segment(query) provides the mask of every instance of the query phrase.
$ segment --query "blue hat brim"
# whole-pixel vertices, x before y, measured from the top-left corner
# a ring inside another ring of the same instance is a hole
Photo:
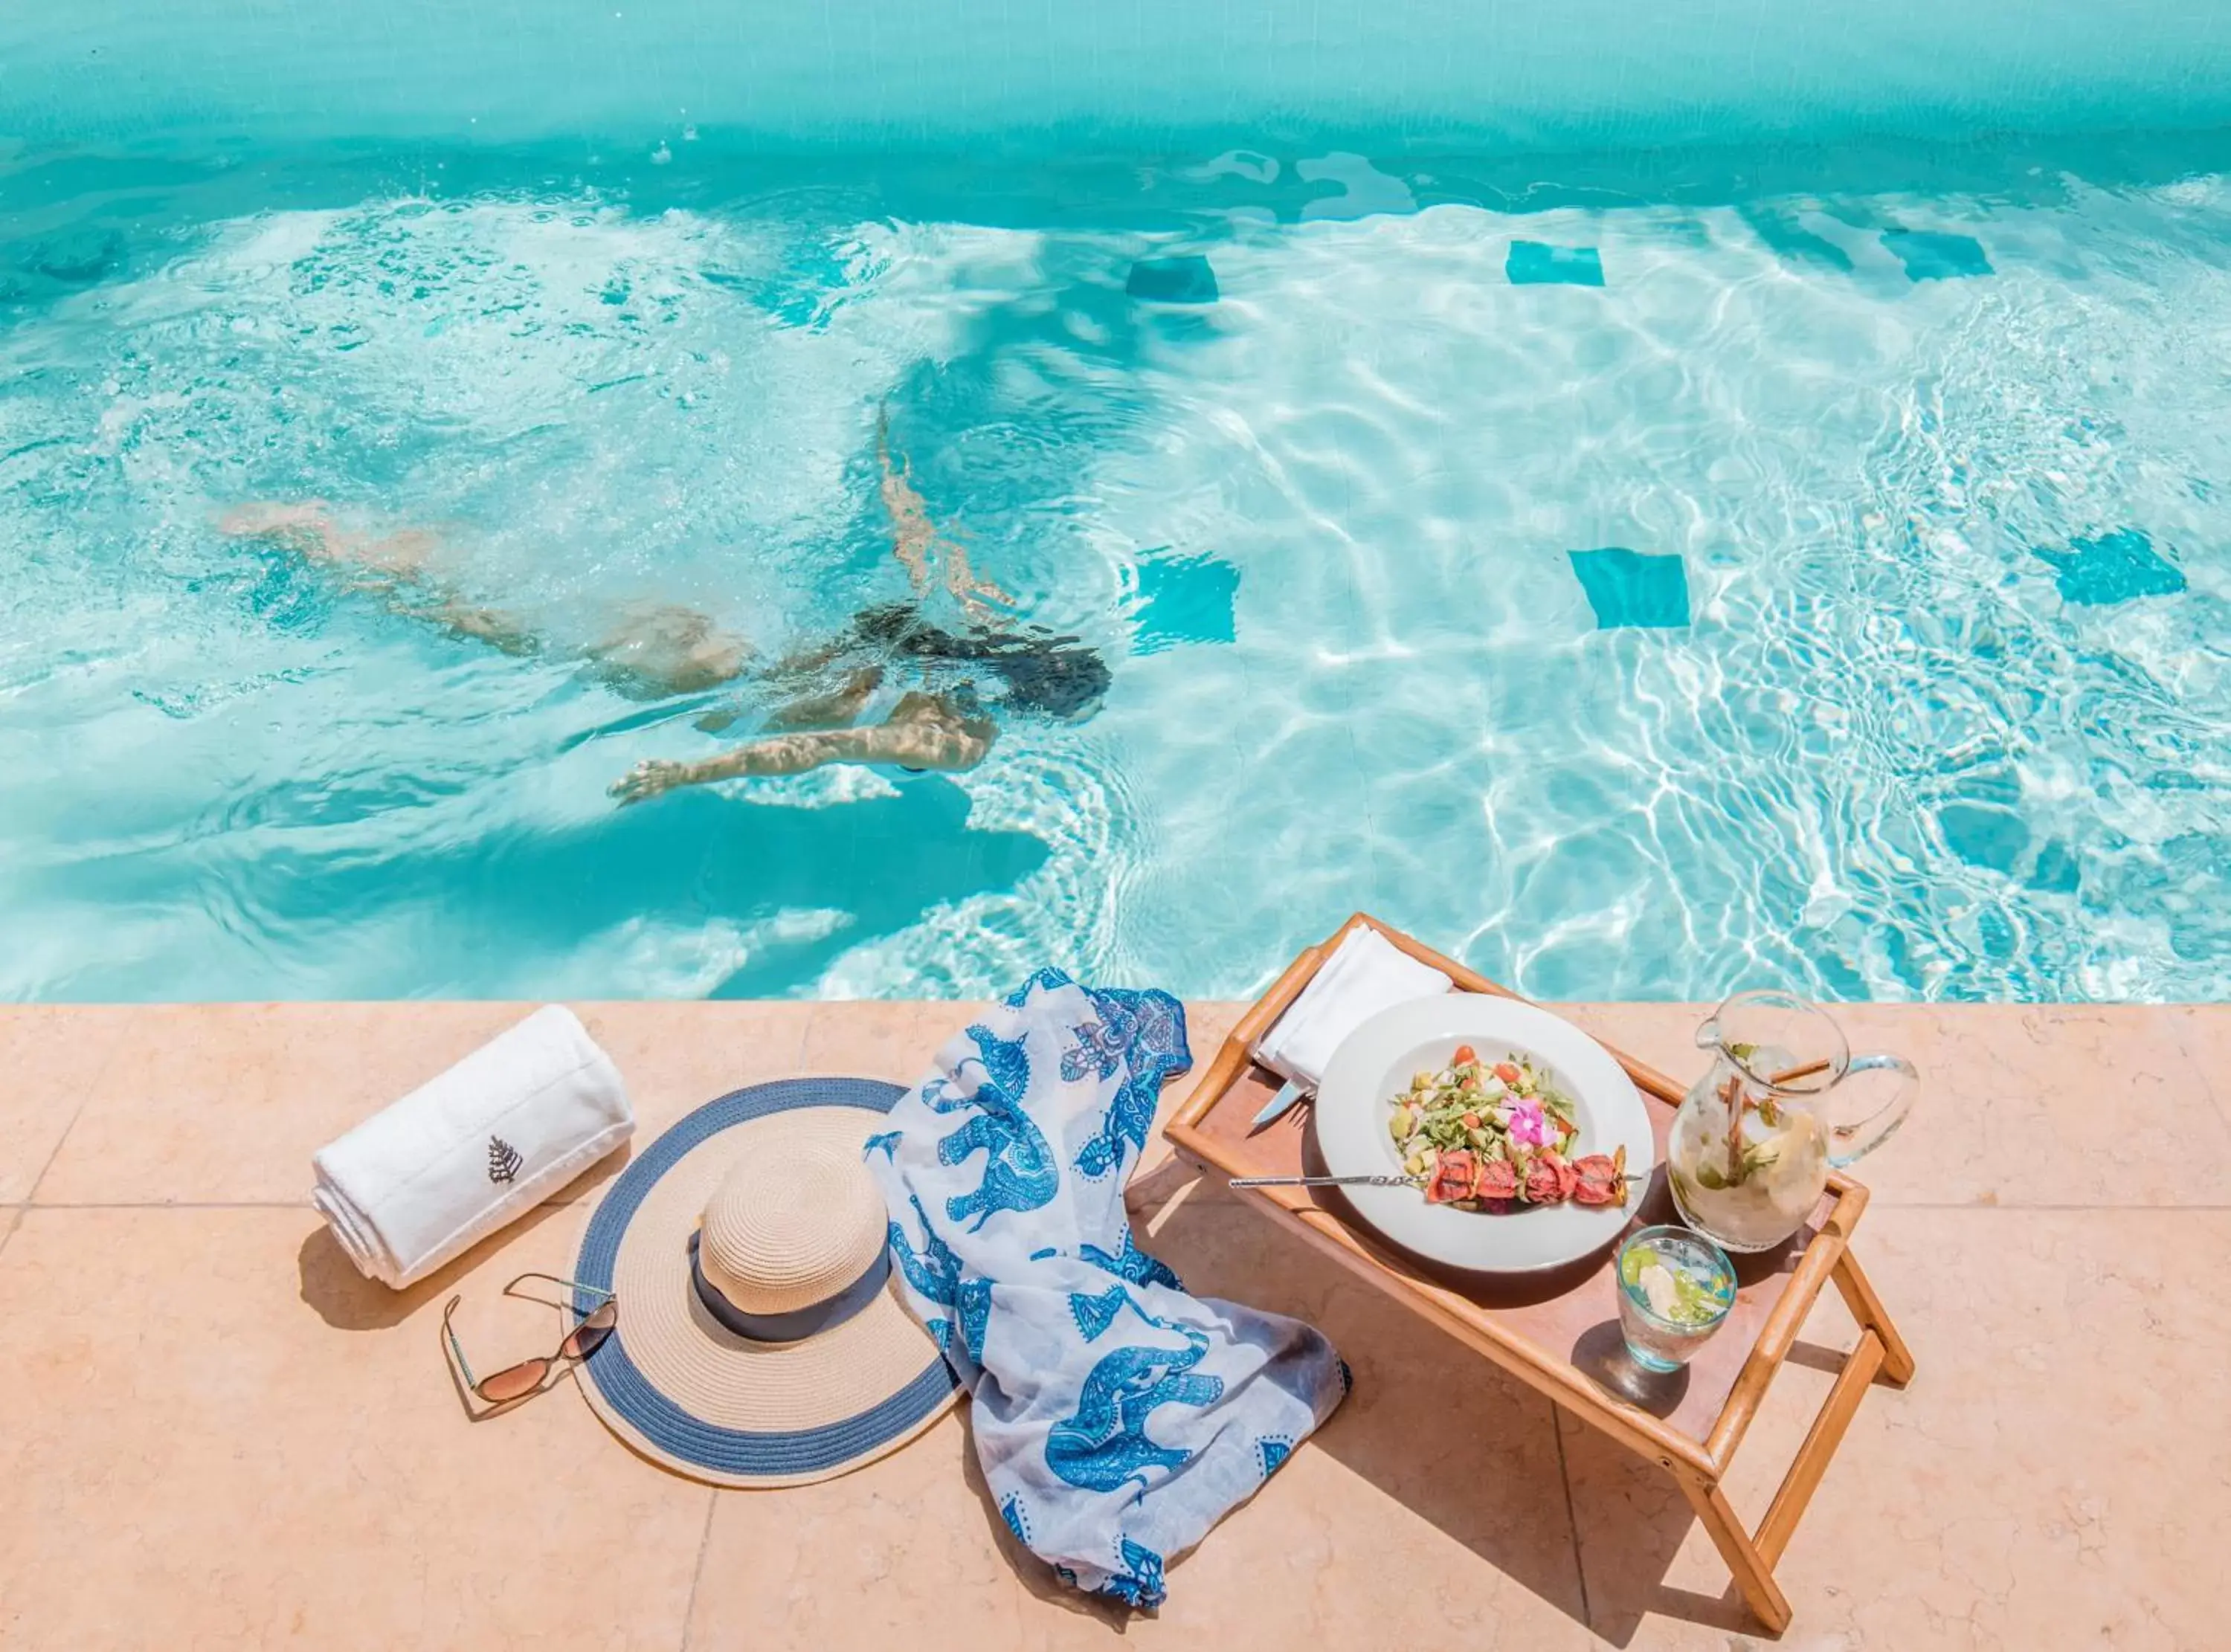
[[[725,1484],[799,1483],[857,1467],[917,1434],[954,1402],[958,1378],[924,1333],[928,1358],[919,1374],[887,1398],[854,1416],[812,1428],[785,1431],[746,1431],[721,1426],[695,1416],[653,1384],[627,1355],[625,1303],[615,1331],[584,1364],[582,1378],[637,1445],[650,1447],[662,1464]],[[733,1091],[696,1109],[656,1139],[626,1167],[607,1191],[588,1224],[572,1278],[600,1292],[611,1289],[622,1240],[647,1194],[683,1157],[723,1131],[794,1108],[850,1107],[884,1114],[906,1090],[888,1081],[841,1076],[778,1080]],[[603,1298],[585,1293],[576,1299],[577,1310],[585,1313]]]

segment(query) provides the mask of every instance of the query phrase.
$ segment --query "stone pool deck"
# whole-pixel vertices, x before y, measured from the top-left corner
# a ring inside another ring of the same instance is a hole
[[[1673,1485],[1368,1291],[1154,1148],[1133,1187],[1141,1234],[1198,1288],[1308,1316],[1331,1333],[1355,1369],[1355,1393],[1327,1429],[1173,1573],[1161,1617],[1129,1620],[1068,1596],[1012,1550],[973,1473],[964,1411],[868,1470],[800,1491],[721,1494],[651,1468],[614,1442],[567,1387],[486,1424],[468,1423],[436,1346],[442,1302],[462,1292],[479,1346],[540,1352],[545,1322],[495,1294],[519,1269],[564,1270],[606,1170],[402,1296],[358,1278],[303,1201],[313,1148],[517,1018],[521,1005],[414,1004],[0,1009],[0,1647],[68,1652],[117,1647],[816,1649],[972,1652],[1147,1645],[1357,1648],[1743,1648],[1757,1636]],[[1781,1566],[1796,1648],[2215,1648],[2231,1640],[2231,1009],[1858,1008],[1846,1016],[1856,1045],[1909,1052],[1931,1081],[1912,1124],[1861,1170],[1875,1190],[1859,1249],[1920,1362],[1912,1388],[1869,1396]],[[629,1079],[645,1134],[740,1083],[811,1070],[911,1079],[964,1012],[952,1004],[625,1004],[578,1006]],[[1763,1507],[1772,1442],[1786,1455],[1827,1385],[1852,1328],[1831,1298],[1775,1390],[1732,1490],[1745,1515]],[[1697,1070],[1688,1008],[1578,1006],[1581,1023],[1685,1078]],[[1192,1030],[1203,1062],[1237,1009],[1198,1004]]]

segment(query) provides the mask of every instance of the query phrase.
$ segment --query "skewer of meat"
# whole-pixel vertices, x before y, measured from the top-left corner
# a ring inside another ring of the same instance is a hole
[[[1481,1203],[1499,1210],[1518,1205],[1573,1202],[1592,1207],[1626,1204],[1630,1184],[1647,1178],[1625,1171],[1626,1156],[1623,1145],[1612,1155],[1593,1154],[1568,1162],[1547,1148],[1531,1155],[1522,1178],[1520,1166],[1507,1159],[1488,1158],[1466,1148],[1441,1152],[1431,1175],[1285,1176],[1231,1178],[1228,1184],[1236,1188],[1281,1185],[1374,1185],[1423,1187],[1429,1204]]]

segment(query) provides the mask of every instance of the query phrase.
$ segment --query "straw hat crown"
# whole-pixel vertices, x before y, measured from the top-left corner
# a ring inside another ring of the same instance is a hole
[[[887,1236],[884,1204],[854,1144],[781,1128],[788,1120],[778,1118],[760,1126],[769,1135],[796,1135],[795,1141],[755,1140],[720,1183],[705,1206],[701,1227],[700,1264],[706,1282],[740,1311],[759,1316],[790,1313],[825,1300],[854,1284],[883,1252]]]

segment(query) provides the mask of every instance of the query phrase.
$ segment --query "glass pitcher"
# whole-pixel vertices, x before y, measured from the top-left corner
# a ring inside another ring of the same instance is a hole
[[[1904,1057],[1890,1055],[1853,1055],[1838,1023],[1820,1007],[1786,991],[1743,991],[1729,997],[1698,1030],[1697,1043],[1716,1054],[1711,1069],[1690,1089],[1672,1125],[1667,1152],[1668,1177],[1679,1212],[1689,1225],[1735,1252],[1772,1249],[1798,1230],[1814,1210],[1831,1168],[1848,1166],[1888,1139],[1904,1120],[1918,1093],[1919,1073]],[[1890,1096],[1853,1120],[1842,1118],[1854,1094],[1885,1082],[1892,1088]],[[1836,1093],[1853,1074],[1886,1072],[1894,1077]]]

